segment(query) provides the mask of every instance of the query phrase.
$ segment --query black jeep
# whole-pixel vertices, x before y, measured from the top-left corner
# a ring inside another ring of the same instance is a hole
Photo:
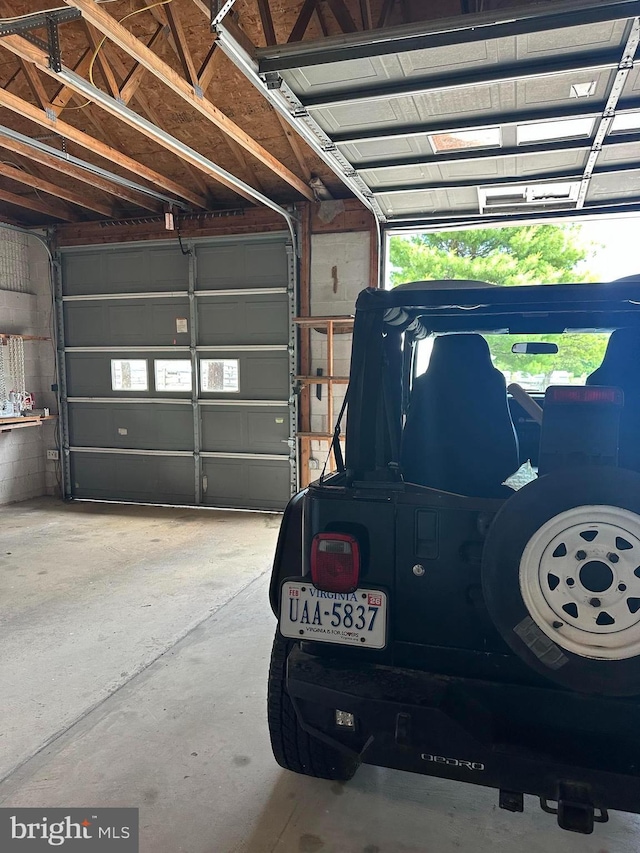
[[[347,404],[346,453],[343,463],[337,427],[333,443],[338,470],[293,497],[283,518],[271,583],[271,606],[278,619],[269,679],[269,722],[275,759],[285,768],[311,776],[347,781],[362,762],[498,788],[501,808],[523,811],[523,794],[534,794],[563,828],[587,833],[613,809],[640,813],[640,280],[620,283],[498,287],[476,282],[417,282],[387,291],[367,289],[358,296]],[[579,378],[562,369],[563,348],[577,336],[600,335],[604,356],[596,369]],[[493,342],[524,359],[510,388],[491,354]],[[558,371],[545,370],[546,381],[527,373],[527,358],[550,359],[555,352]]]

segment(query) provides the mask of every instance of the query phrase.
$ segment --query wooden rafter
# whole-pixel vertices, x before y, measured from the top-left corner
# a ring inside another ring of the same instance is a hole
[[[302,6],[297,19],[287,40],[289,42],[296,42],[302,40],[309,24],[312,16],[317,6],[318,0],[305,0]]]
[[[198,72],[198,83],[203,91],[207,90],[212,81],[219,64],[222,53],[218,48],[216,41],[214,41],[205,58]]]
[[[146,116],[159,127],[163,127],[163,123],[161,118],[149,102],[144,93],[138,88],[133,94],[131,99],[136,101],[139,107]],[[116,73],[124,80],[127,76],[127,70],[117,53],[113,51],[110,44],[106,44],[103,48],[109,57],[110,62]],[[185,163],[184,165],[206,199],[210,194],[209,188],[204,180],[200,171]]]
[[[373,19],[371,7],[371,0],[360,0],[360,9],[362,21],[363,29],[368,30],[372,29],[373,25]]]
[[[269,0],[257,0],[258,4],[258,8],[265,39],[267,45],[274,45],[277,43],[271,10],[269,4]]]
[[[22,110],[14,108],[16,100],[28,110],[26,116],[64,136],[77,142],[95,153],[120,165],[139,176],[183,198],[193,199],[198,198],[200,207],[206,206],[204,199],[163,176],[96,139],[57,119],[53,121],[44,113],[27,102],[0,90],[0,106],[8,106],[18,112]],[[178,140],[157,128],[157,133],[153,128],[143,129],[136,120],[120,110],[116,102],[101,101],[100,105],[104,111],[119,119],[125,124],[146,136],[183,160],[252,202],[256,201],[253,195],[238,188],[235,183],[204,164],[200,158],[190,155],[178,144]],[[1,44],[36,64],[38,68],[57,78],[56,72],[49,68],[48,57],[42,49],[19,36],[11,35],[0,40]],[[84,96],[84,89],[71,79],[68,84],[72,89],[78,85],[78,93]]]
[[[92,58],[95,57],[94,62],[98,64],[102,73],[103,78],[112,97],[116,98],[120,98],[120,92],[119,87],[112,69],[101,48],[102,37],[89,23],[85,22],[85,29],[92,52]]]
[[[56,198],[62,199],[82,208],[87,209],[92,209],[87,203],[85,197],[65,188],[52,183],[51,181],[40,178],[22,169],[15,167],[0,161],[0,175],[48,194]],[[108,216],[112,214],[109,208],[103,208],[102,212]]]
[[[44,203],[38,199],[28,198],[0,188],[0,200],[18,207],[40,213],[49,218],[56,218],[65,221],[76,221],[78,217],[61,208],[61,206]],[[1,164],[2,168],[6,168]]]
[[[392,11],[394,4],[395,0],[383,0],[383,3],[377,25],[377,29],[386,26]]]
[[[321,6],[317,3],[315,11],[322,32],[325,37],[329,37],[329,29],[327,23],[326,18]]]
[[[3,106],[72,141],[126,170],[135,176],[144,180],[200,207],[207,207],[203,198],[170,179],[101,141],[59,119],[52,120],[43,111],[24,100],[4,90],[0,90],[0,106]],[[55,73],[49,68],[46,53],[39,48],[19,36],[8,36],[0,40],[1,45],[34,63],[42,70],[55,77]]]
[[[356,32],[357,28],[345,3],[344,0],[327,0],[329,6],[343,33]]]
[[[89,21],[145,67],[172,90],[231,138],[268,167],[275,174],[307,198],[312,200],[313,192],[305,183],[247,133],[204,97],[198,97],[193,88],[144,44],[115,20],[110,14],[92,0],[64,0],[68,5],[78,8]]]
[[[146,68],[138,62],[134,66],[124,79],[121,88],[121,97],[124,103],[128,103],[139,87],[146,72]],[[162,35],[166,32],[165,26],[159,22],[158,26],[146,45],[151,49]]]
[[[20,58],[19,60],[22,71],[27,80],[32,93],[43,110],[51,109],[51,104],[49,98],[38,73],[36,69],[29,63]]]
[[[189,46],[187,42],[180,18],[174,7],[173,3],[168,3],[164,9],[174,41],[177,53],[186,78],[194,87],[199,85],[198,80],[198,76]]]
[[[44,166],[49,170],[55,171],[103,191],[123,200],[129,201],[138,206],[142,206],[138,195],[110,182],[106,179],[86,171],[72,163],[49,154],[20,141],[0,135],[0,147],[13,152]],[[102,214],[114,219],[115,212],[112,207],[84,196],[83,203],[86,208]]]

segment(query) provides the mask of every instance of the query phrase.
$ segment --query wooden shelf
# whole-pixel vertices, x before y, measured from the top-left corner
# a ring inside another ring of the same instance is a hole
[[[55,415],[48,415],[50,416],[19,417],[4,418],[0,417],[0,432],[7,432],[15,429],[19,429],[34,426],[41,426],[44,421],[56,420],[57,416]]]

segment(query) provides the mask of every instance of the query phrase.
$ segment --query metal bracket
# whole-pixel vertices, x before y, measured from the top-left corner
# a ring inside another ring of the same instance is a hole
[[[226,0],[226,2],[221,2],[221,0],[210,0],[211,10],[211,28],[213,31],[216,27],[223,19],[230,10],[234,4],[236,0]]]
[[[607,810],[602,808],[596,810],[591,801],[589,788],[583,785],[575,783],[561,782],[558,786],[557,808],[550,806],[545,797],[540,797],[540,804],[543,811],[557,816],[558,825],[563,829],[584,834],[592,834],[595,822],[602,823],[608,822],[609,818]]]
[[[62,63],[57,19],[53,16],[47,14],[46,20],[48,43],[49,62],[51,69],[57,73],[62,72]]]

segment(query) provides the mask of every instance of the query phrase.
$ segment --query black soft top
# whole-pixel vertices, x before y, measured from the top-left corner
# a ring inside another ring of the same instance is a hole
[[[444,280],[412,282],[387,290],[366,289],[359,294],[356,307],[357,312],[383,311],[384,323],[405,329],[413,323],[412,331],[421,336],[416,320],[427,331],[481,331],[500,330],[524,333],[562,332],[568,329],[598,329],[640,325],[640,276],[611,283],[542,284],[523,286],[496,286],[485,282]]]

